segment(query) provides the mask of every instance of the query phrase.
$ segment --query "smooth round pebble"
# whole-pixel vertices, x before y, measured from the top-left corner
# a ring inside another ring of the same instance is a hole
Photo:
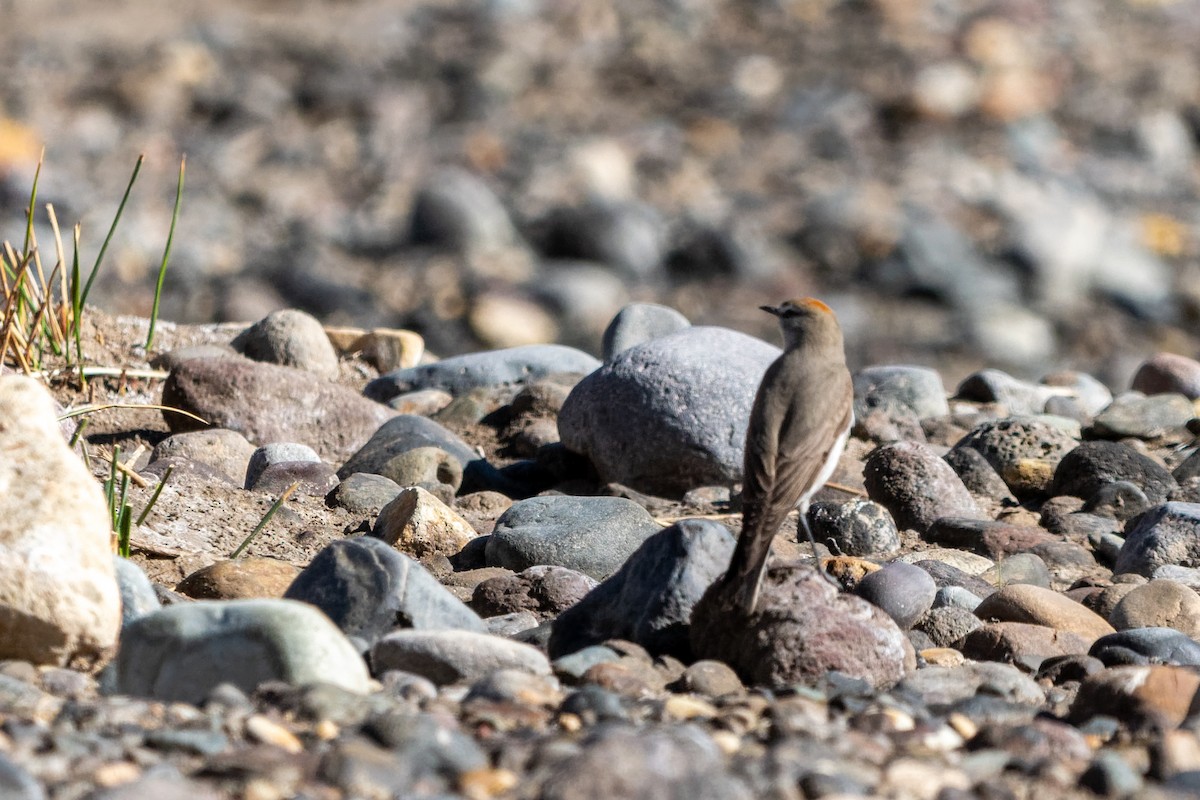
[[[900,562],[895,562],[864,576],[855,589],[856,594],[884,611],[903,629],[908,629],[930,609],[937,591],[937,587],[932,577],[920,567]]]

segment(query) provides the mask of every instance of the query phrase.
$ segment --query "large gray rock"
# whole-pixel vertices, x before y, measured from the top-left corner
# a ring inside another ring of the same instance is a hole
[[[624,498],[608,497],[580,497],[557,495],[530,498],[515,503],[497,519],[494,529],[485,546],[485,556],[488,566],[499,566],[518,571],[537,565],[555,565],[577,570],[600,581],[615,573],[632,553],[650,536],[662,528],[642,506]]]
[[[109,511],[100,486],[66,442],[57,419],[55,402],[43,385],[31,378],[10,375],[0,378],[0,658],[59,665],[70,662],[85,666],[107,657],[116,642],[121,623],[121,601],[112,558]]]
[[[207,425],[181,414],[164,411],[164,417],[173,432],[197,430],[207,427],[222,427],[240,432],[251,442],[259,445],[278,441],[301,442],[310,446],[323,458],[337,463],[363,445],[377,428],[396,413],[386,407],[366,399],[347,387],[314,378],[312,374],[293,368],[258,362],[239,357],[190,359],[179,364],[164,382],[162,401],[165,406],[190,412],[205,420]]]
[[[555,621],[548,648],[552,659],[610,639],[626,639],[640,644],[653,654],[667,654],[690,661],[691,649],[688,639],[688,626],[693,608],[705,591],[727,569],[734,547],[734,538],[724,526],[709,520],[688,518],[650,536],[614,575],[603,582],[578,603],[561,613]]]
[[[319,608],[348,636],[360,642],[366,648],[396,628],[485,630],[481,619],[414,560],[402,554],[381,540],[369,537],[338,540],[324,548],[288,587],[284,598],[306,602]]]
[[[1114,573],[1136,573],[1150,578],[1156,569],[1165,565],[1177,565],[1187,567],[1200,567],[1200,503],[1170,502],[1153,507],[1127,523],[1125,541],[1117,556]]]
[[[1089,441],[1081,444],[1062,457],[1055,471],[1050,491],[1052,495],[1071,495],[1087,500],[1107,484],[1122,481],[1127,481],[1142,489],[1148,500],[1155,504],[1164,502],[1177,487],[1176,481],[1168,471],[1152,459],[1124,443],[1108,441]]]
[[[440,389],[457,396],[475,389],[527,383],[554,374],[568,373],[587,374],[599,367],[601,363],[592,356],[574,348],[552,344],[538,344],[474,353],[447,358],[437,362],[392,372],[371,381],[363,391],[367,397],[383,402],[403,393],[427,389]]]
[[[936,418],[948,415],[949,411],[945,388],[938,372],[930,368],[906,365],[881,365],[867,367],[856,372],[853,377],[855,416],[861,420],[872,412],[881,411],[889,416],[896,416],[899,411],[909,412],[919,419]]]
[[[768,365],[781,353],[777,347],[737,332],[717,327],[694,327],[635,346],[616,355],[611,362],[587,377],[574,388],[560,412],[558,423],[561,440],[568,449],[588,456],[604,480],[622,483],[640,491],[677,496],[697,486],[737,482],[741,477],[745,433],[756,390]]]
[[[695,657],[721,660],[733,667],[747,684],[779,688],[800,683],[813,685],[832,669],[863,679],[878,688],[889,688],[915,668],[915,653],[905,634],[884,611],[853,595],[839,593],[816,570],[796,564],[779,564],[768,568],[754,613],[746,614],[726,603],[716,583],[693,609],[690,640]]]
[[[161,604],[153,585],[140,567],[127,559],[114,555],[113,561],[120,592],[123,624],[160,608]]]
[[[330,683],[356,693],[367,693],[370,679],[364,662],[350,642],[321,611],[301,602],[273,600],[201,601],[168,606],[129,622],[122,631],[120,651],[112,666],[114,693],[199,704],[219,683],[231,683],[249,694],[262,682],[276,680],[293,684]]]

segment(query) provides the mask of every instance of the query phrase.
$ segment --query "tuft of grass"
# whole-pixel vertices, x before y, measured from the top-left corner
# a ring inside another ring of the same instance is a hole
[[[110,516],[112,530],[116,541],[117,554],[125,558],[130,557],[132,531],[134,526],[143,524],[157,502],[173,468],[168,466],[151,496],[134,522],[134,509],[129,499],[129,488],[135,477],[143,486],[147,483],[134,473],[129,465],[120,463],[121,451],[120,446],[114,446],[110,462],[110,472],[103,485]],[[130,464],[136,460],[140,447],[130,460]]]
[[[74,226],[72,239],[73,249],[69,268],[57,219],[52,204],[44,206],[54,239],[55,263],[47,275],[33,224],[37,203],[38,186],[45,154],[37,163],[26,212],[26,223],[22,245],[19,249],[7,240],[0,246],[0,364],[31,375],[45,372],[51,362],[77,374],[84,382],[91,371],[83,365],[82,324],[86,304],[146,157],[139,156],[99,252],[85,280],[82,273],[80,224]],[[152,344],[168,262],[181,206],[186,158],[181,161],[175,202],[169,232],[157,278],[146,349]]]

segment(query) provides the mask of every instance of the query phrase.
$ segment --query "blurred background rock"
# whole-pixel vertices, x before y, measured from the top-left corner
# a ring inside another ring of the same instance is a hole
[[[695,322],[724,324],[776,341],[772,321],[755,307],[794,294],[818,294],[836,308],[846,330],[852,365],[904,361],[938,366],[951,382],[986,363],[1032,378],[1069,364],[1124,388],[1136,364],[1156,349],[1198,354],[1200,199],[1196,153],[1200,122],[1200,0],[963,0],[587,0],[206,2],[182,7],[145,0],[0,0],[0,237],[19,241],[37,151],[47,146],[39,200],[53,203],[64,229],[82,218],[85,265],[94,258],[138,153],[148,159],[92,299],[108,312],[148,315],[182,153],[188,155],[188,179],[161,316],[179,321],[254,320],[277,308],[300,307],[333,324],[416,329],[441,353],[554,340],[598,352],[604,325],[624,303],[637,298],[673,305]]]

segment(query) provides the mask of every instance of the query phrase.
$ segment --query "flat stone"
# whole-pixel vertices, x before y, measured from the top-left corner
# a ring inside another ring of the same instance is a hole
[[[1016,622],[991,622],[980,626],[966,635],[960,645],[963,655],[974,660],[999,661],[1016,664],[1030,670],[1035,670],[1045,659],[1067,655],[1082,655],[1087,653],[1091,640],[1070,632],[1058,630],[1047,626]]]
[[[39,382],[23,376],[0,376],[0,632],[0,658],[24,660],[39,664],[90,666],[107,658],[116,644],[122,620],[120,593],[112,559],[111,520],[101,487],[62,436],[52,396]]]
[[[624,639],[637,643],[654,655],[668,654],[686,661],[691,659],[688,628],[693,608],[707,589],[727,569],[734,547],[734,538],[725,527],[711,520],[684,519],[649,536],[617,571],[576,604],[562,612],[555,620],[548,651],[552,658],[612,639]]]
[[[397,668],[425,677],[439,685],[474,682],[497,669],[512,669],[538,675],[551,675],[550,665],[545,655],[531,646],[489,634],[458,630],[402,630],[389,634],[375,644],[371,652],[371,663],[378,672]]]
[[[249,557],[216,562],[188,575],[174,590],[193,599],[222,599],[281,598],[300,571],[296,566],[275,559],[262,557]]]
[[[456,356],[432,363],[387,373],[370,382],[364,390],[366,396],[382,403],[407,392],[428,389],[440,389],[458,397],[475,389],[523,384],[558,373],[586,375],[599,367],[601,362],[576,348],[553,344],[535,344]]]
[[[1000,589],[983,600],[975,612],[980,618],[1043,625],[1059,631],[1074,633],[1090,643],[1100,637],[1114,632],[1113,627],[1104,619],[1086,607],[1052,590],[1025,584],[1013,584]]]
[[[926,705],[932,707],[946,707],[982,694],[993,696],[1015,704],[1038,707],[1045,701],[1045,692],[1032,678],[1010,665],[996,662],[969,662],[957,667],[926,667],[908,674],[895,688],[895,692],[916,695]]]
[[[1127,395],[1119,397],[1094,419],[1091,432],[1097,437],[1116,439],[1124,438],[1155,439],[1171,435],[1186,436],[1186,425],[1195,415],[1195,408],[1188,398],[1179,394],[1159,394],[1150,396]]]
[[[628,348],[575,386],[557,418],[561,442],[570,450],[588,457],[605,482],[616,482],[642,492],[677,497],[698,486],[734,483],[741,478],[745,433],[756,390],[769,364],[781,353],[778,348],[735,331],[712,327],[693,327]]]
[[[1124,665],[1140,665],[1157,663],[1200,666],[1200,643],[1175,629],[1162,627],[1147,627],[1121,631],[1098,639],[1088,652],[1109,666]]]
[[[1062,388],[1022,381],[998,369],[985,369],[970,375],[959,384],[955,394],[956,398],[978,402],[1001,404],[1010,416],[1022,416],[1042,414],[1051,398],[1067,394]]]
[[[324,459],[340,462],[364,444],[379,427],[394,414],[390,409],[363,398],[352,390],[337,384],[314,379],[311,374],[292,368],[256,362],[242,358],[198,358],[183,362],[172,371],[163,386],[163,405],[187,411],[207,421],[207,426],[187,416],[166,411],[163,416],[173,432],[193,431],[213,426],[238,431],[254,444],[287,441],[309,444]]]
[[[168,606],[129,622],[122,631],[120,652],[112,664],[115,693],[200,704],[212,688],[228,682],[249,693],[264,681],[277,680],[297,685],[324,682],[361,694],[368,690],[368,674],[365,664],[349,641],[321,611],[306,604],[285,600],[239,600],[184,603]]]
[[[517,502],[501,515],[486,545],[486,561],[489,566],[504,566],[517,572],[537,565],[555,565],[574,569],[601,581],[616,572],[631,554],[650,536],[662,528],[642,506],[624,498],[602,497],[543,496]]]
[[[1056,540],[1041,528],[983,519],[967,519],[947,516],[934,521],[927,531],[926,538],[935,544],[968,550],[993,560],[1028,550],[1038,545]]]

